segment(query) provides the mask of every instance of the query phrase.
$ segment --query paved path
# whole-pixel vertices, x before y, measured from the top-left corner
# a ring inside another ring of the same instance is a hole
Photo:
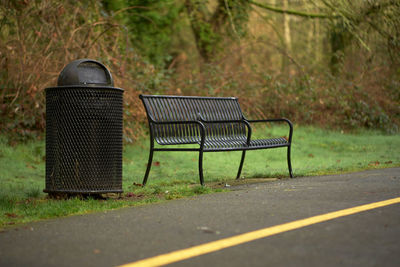
[[[29,226],[0,233],[0,266],[114,266],[201,244],[251,231],[326,213],[393,198],[400,197],[400,167],[335,176],[311,177],[279,180],[274,182],[241,186],[236,188],[232,192],[207,195],[140,207],[128,208],[102,213],[71,217],[30,224]],[[294,230],[171,264],[173,266],[351,266],[400,266],[400,204],[394,204]]]

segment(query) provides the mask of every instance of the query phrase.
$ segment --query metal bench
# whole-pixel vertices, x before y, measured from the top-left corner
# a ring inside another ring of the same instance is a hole
[[[199,151],[199,157],[198,163],[200,182],[204,186],[203,172],[203,152],[236,151],[242,151],[242,155],[236,179],[240,178],[245,156],[247,150],[268,149],[282,147],[287,147],[287,160],[290,177],[293,177],[292,172],[290,157],[291,144],[293,129],[292,123],[287,119],[283,118],[275,119],[251,120],[246,119],[242,112],[237,98],[231,97],[203,97],[181,96],[140,95],[146,111],[150,130],[150,152],[146,172],[143,181],[143,185],[146,184],[152,164],[153,155],[154,151]],[[252,129],[250,124],[263,122],[286,122],[289,126],[289,138],[280,137],[269,139],[251,139]],[[186,147],[182,146],[174,147],[167,147],[163,148],[159,146],[155,149],[154,140],[161,146],[190,144],[197,145],[194,147]]]

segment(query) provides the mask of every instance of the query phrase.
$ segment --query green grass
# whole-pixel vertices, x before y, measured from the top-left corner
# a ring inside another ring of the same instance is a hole
[[[101,200],[76,198],[65,200],[48,199],[43,192],[45,180],[45,141],[34,141],[9,147],[5,137],[0,137],[0,228],[32,221],[112,209],[136,205],[140,205],[201,194],[224,191],[224,184],[235,184],[234,180],[240,160],[241,152],[204,153],[204,174],[207,187],[198,186],[198,152],[155,152],[147,187],[140,187],[147,162],[149,147],[148,140],[142,140],[133,145],[124,146],[123,179],[124,198]],[[362,131],[355,134],[349,134],[310,127],[295,127],[292,150],[292,164],[295,177],[341,173],[370,169],[400,166],[400,135],[387,135],[372,131]],[[247,178],[240,183],[251,181],[264,181],[264,178],[279,178],[288,177],[285,148],[268,150],[251,151],[247,153],[242,175]],[[254,132],[254,137],[277,136],[287,136],[287,129],[283,126],[258,128]]]

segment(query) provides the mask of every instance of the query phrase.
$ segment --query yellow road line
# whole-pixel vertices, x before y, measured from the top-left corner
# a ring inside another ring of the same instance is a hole
[[[211,242],[180,250],[164,254],[123,265],[120,267],[161,266],[180,261],[220,250],[266,237],[293,230],[322,222],[331,220],[345,216],[394,204],[400,203],[400,197],[359,206],[328,213],[307,218],[262,229]]]

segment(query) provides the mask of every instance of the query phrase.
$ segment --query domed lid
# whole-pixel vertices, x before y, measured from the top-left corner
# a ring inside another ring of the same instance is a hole
[[[60,86],[102,86],[113,87],[114,83],[110,72],[103,64],[97,61],[89,59],[78,59],[66,65],[59,75],[57,85]]]

